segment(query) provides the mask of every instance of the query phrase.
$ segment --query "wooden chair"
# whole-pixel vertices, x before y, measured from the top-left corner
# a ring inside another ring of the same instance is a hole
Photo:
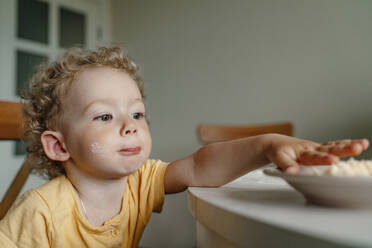
[[[23,116],[22,105],[18,102],[0,101],[0,140],[21,140],[23,137]],[[0,220],[4,217],[8,210],[16,199],[21,190],[26,182],[29,175],[29,170],[26,161],[25,161],[15,177],[13,181],[7,190],[0,204]],[[2,165],[5,166],[10,166],[8,165]]]
[[[246,137],[269,133],[276,133],[291,136],[293,135],[293,126],[290,122],[281,123],[258,125],[232,126],[222,125],[199,125],[197,129],[197,133],[198,137],[202,144],[207,144],[217,142],[224,141]]]

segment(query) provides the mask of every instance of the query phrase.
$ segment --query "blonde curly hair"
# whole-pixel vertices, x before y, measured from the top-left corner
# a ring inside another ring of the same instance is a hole
[[[22,93],[23,105],[25,121],[26,125],[25,130],[25,139],[27,147],[27,162],[31,171],[49,180],[66,173],[61,162],[51,160],[45,154],[40,140],[43,132],[47,130],[55,130],[58,124],[59,119],[63,111],[61,105],[62,99],[67,93],[69,87],[76,77],[79,72],[88,67],[108,67],[124,71],[130,75],[137,84],[143,98],[143,83],[138,73],[139,68],[128,56],[123,50],[118,47],[112,47],[110,48],[102,47],[95,51],[79,48],[72,48],[66,51],[60,58],[53,62],[40,65],[31,79],[28,89]]]

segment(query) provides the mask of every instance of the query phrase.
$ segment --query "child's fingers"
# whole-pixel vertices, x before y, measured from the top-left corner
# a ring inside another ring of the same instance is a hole
[[[340,145],[346,145],[357,144],[361,144],[363,148],[363,149],[367,149],[369,145],[369,141],[366,139],[358,139],[354,140],[348,139],[343,139],[345,140],[332,141],[325,143],[321,144],[322,147],[330,147]]]
[[[361,139],[363,140],[345,140],[329,142],[318,147],[317,151],[328,153],[338,156],[346,156],[359,155],[363,150],[367,149],[369,145],[369,141],[365,139]]]
[[[334,155],[324,152],[312,152],[308,151],[310,152],[305,152],[301,154],[297,160],[297,161],[299,164],[308,165],[328,165],[336,163],[339,161],[338,157]]]
[[[365,150],[369,147],[369,140],[367,139],[362,139],[358,140],[361,145],[362,145],[364,151]]]
[[[317,149],[320,153],[321,152],[332,154],[338,156],[349,156],[357,154],[360,154],[362,150],[362,146],[358,144],[350,144],[346,145],[340,144],[341,145],[330,146],[322,147],[322,146]]]
[[[327,142],[322,144],[321,146],[333,146],[341,144],[349,144],[353,141],[350,139],[344,139],[342,140],[333,141],[329,141]]]
[[[285,171],[286,173],[291,174],[298,174],[300,171],[300,167],[298,166],[292,166],[288,167]]]
[[[288,154],[284,152],[281,152],[277,154],[274,160],[272,160],[275,164],[287,173],[292,174],[297,174],[300,170],[299,164]]]

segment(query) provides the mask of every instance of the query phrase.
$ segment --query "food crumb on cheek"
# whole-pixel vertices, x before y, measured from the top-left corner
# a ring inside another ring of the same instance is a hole
[[[96,142],[92,143],[89,147],[89,148],[92,153],[98,153],[102,151],[102,147],[99,143]]]

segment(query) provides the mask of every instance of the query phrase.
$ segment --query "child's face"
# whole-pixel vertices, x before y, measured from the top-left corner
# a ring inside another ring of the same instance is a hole
[[[72,84],[67,97],[63,102],[63,113],[61,130],[66,148],[70,155],[69,161],[64,166],[75,166],[80,170],[98,177],[111,178],[126,176],[137,170],[149,157],[151,149],[151,138],[148,126],[144,115],[145,107],[139,90],[134,80],[125,72],[109,68],[89,68],[81,72],[78,77]]]

